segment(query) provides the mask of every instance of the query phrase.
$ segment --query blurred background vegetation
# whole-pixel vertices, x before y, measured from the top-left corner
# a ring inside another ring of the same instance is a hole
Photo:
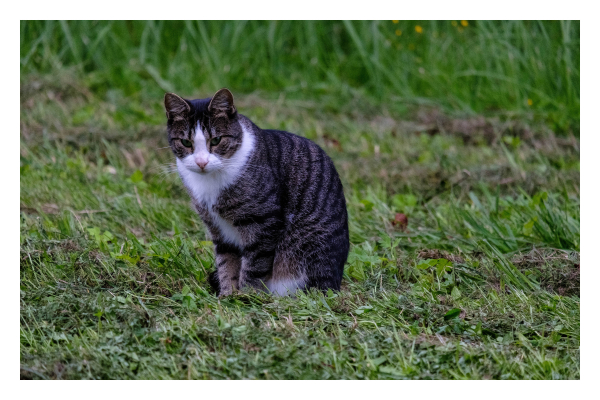
[[[104,97],[160,98],[166,90],[196,97],[206,97],[225,85],[240,94],[259,92],[262,98],[316,99],[325,107],[335,111],[347,104],[369,107],[383,107],[394,115],[402,115],[420,105],[434,105],[449,113],[529,117],[537,122],[543,122],[558,134],[579,133],[580,70],[579,21],[462,21],[124,21],[21,21],[21,77],[66,70],[84,80],[91,91]]]

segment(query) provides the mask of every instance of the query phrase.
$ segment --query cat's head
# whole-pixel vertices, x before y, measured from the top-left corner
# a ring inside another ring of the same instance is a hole
[[[243,132],[238,120],[238,115],[233,102],[233,94],[225,88],[220,90],[211,98],[196,100],[187,100],[173,93],[166,93],[164,98],[167,120],[167,128],[169,144],[173,152],[178,159],[178,164],[193,172],[204,175],[224,170],[242,145]]]

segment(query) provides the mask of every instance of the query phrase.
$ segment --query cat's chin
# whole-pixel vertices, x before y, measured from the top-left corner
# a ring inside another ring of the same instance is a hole
[[[208,176],[217,172],[219,170],[217,169],[206,170],[196,169],[188,169],[189,171],[197,174],[201,176]]]

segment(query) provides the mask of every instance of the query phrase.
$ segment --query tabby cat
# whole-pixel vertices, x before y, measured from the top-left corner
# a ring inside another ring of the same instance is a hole
[[[342,184],[331,160],[320,147],[308,139],[283,131],[261,129],[246,117],[237,112],[231,92],[227,89],[221,89],[212,98],[187,100],[168,92],[164,99],[166,109],[168,140],[176,159],[178,172],[192,200],[193,206],[209,230],[215,247],[217,271],[209,279],[219,295],[228,295],[247,287],[269,291],[275,295],[285,295],[310,288],[339,290],[349,249],[348,219]]]

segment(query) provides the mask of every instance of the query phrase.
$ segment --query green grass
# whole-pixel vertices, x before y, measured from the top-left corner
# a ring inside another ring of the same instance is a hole
[[[21,378],[32,379],[580,379],[579,202],[579,118],[579,61],[566,67],[564,41],[578,44],[578,23],[472,22],[460,32],[450,22],[388,23],[153,23],[29,22],[21,24],[20,329]],[[172,166],[173,156],[166,142],[161,85],[171,85],[184,94],[207,96],[221,86],[232,86],[239,110],[262,127],[285,129],[316,140],[334,160],[343,181],[348,205],[352,246],[340,293],[305,293],[293,298],[274,298],[262,293],[218,299],[209,292],[205,277],[214,268],[211,242]],[[477,87],[474,75],[461,82],[450,79],[469,65],[490,74],[499,72],[553,95],[552,106],[536,101],[528,108],[525,85],[513,93],[519,101],[510,102],[511,82],[481,79]],[[391,32],[380,40],[415,41],[415,50],[393,48],[396,56],[406,58],[406,84],[402,90],[376,64],[391,70],[392,52],[373,38]],[[416,56],[436,67],[441,88],[414,75]],[[534,73],[522,64],[534,50],[540,34],[545,40],[538,51],[547,70]],[[501,52],[502,46],[523,52],[511,71]],[[318,52],[318,68],[311,69],[309,50]],[[450,63],[443,55],[474,53]],[[398,213],[409,217],[405,228],[394,221]],[[416,23],[423,27],[422,37],[413,30]],[[233,63],[231,52],[247,64]],[[230,63],[230,73],[222,73],[223,63]],[[254,74],[244,65],[256,65]],[[224,42],[237,52],[225,51]]]
[[[176,91],[186,95],[213,91],[226,85],[236,93],[260,92],[269,98],[318,99],[321,107],[335,110],[360,98],[360,106],[384,107],[401,114],[421,104],[436,105],[455,113],[506,115],[530,115],[562,134],[579,132],[579,21],[464,21],[467,27],[456,21],[356,21],[352,22],[244,21],[231,22],[213,21],[125,21],[111,22],[71,21],[21,21],[21,72],[48,73],[68,66],[85,75],[87,86],[106,97],[128,97],[147,98],[159,96],[165,91]]]

